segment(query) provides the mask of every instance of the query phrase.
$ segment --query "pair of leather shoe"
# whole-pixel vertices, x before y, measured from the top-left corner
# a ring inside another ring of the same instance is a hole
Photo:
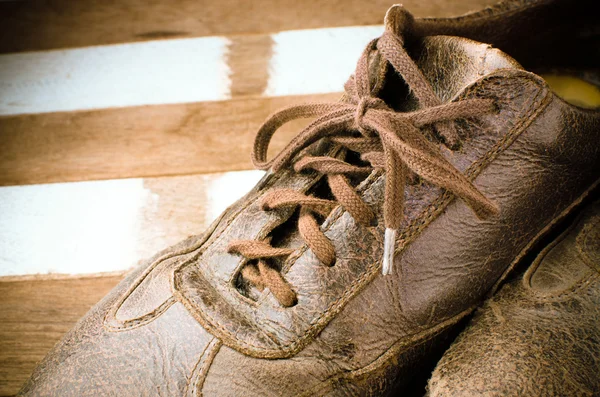
[[[393,384],[399,391],[479,306],[496,291],[535,244],[581,203],[600,180],[600,116],[596,73],[600,61],[600,32],[593,1],[541,0],[513,0],[460,18],[415,19],[399,5],[388,10],[384,35],[368,44],[340,102],[293,106],[270,117],[258,132],[252,160],[268,173],[254,189],[230,208],[206,231],[158,254],[132,273],[80,321],[41,363],[21,393],[28,396],[138,395],[247,396],[379,395],[389,391]],[[527,287],[510,285],[493,298],[442,360],[430,384],[431,395],[474,393],[528,393],[538,385],[550,394],[562,395],[563,390],[599,393],[590,371],[598,369],[598,247],[591,214],[563,238],[526,276]],[[270,138],[282,124],[299,117],[316,117],[273,161],[266,158]],[[511,389],[502,382],[512,380],[522,389]],[[531,71],[550,73],[545,79]]]

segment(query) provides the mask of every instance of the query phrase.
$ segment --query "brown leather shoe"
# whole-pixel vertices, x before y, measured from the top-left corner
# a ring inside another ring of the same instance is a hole
[[[600,396],[600,201],[585,211],[582,218],[541,253],[523,277],[507,285],[478,312],[469,325],[440,361],[431,378],[429,387],[431,397],[468,396]]]
[[[295,106],[270,117],[258,133],[253,157],[257,167],[272,170],[247,196],[227,210],[205,235],[193,237],[160,253],[132,274],[91,311],[44,360],[22,392],[26,395],[257,395],[363,395],[384,392],[392,381],[407,379],[450,329],[479,305],[538,238],[579,202],[600,176],[600,112],[573,106],[556,96],[542,78],[527,71],[506,53],[517,54],[529,67],[588,67],[597,65],[599,46],[590,46],[586,53],[570,51],[582,42],[598,42],[597,20],[583,2],[555,1],[514,1],[458,19],[415,20],[398,5],[388,11],[385,34],[367,46],[341,102]],[[317,119],[271,162],[265,158],[270,137],[287,120],[311,115]],[[470,39],[492,43],[506,52]]]

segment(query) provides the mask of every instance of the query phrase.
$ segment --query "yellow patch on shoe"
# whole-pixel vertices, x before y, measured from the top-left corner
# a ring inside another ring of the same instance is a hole
[[[585,108],[596,108],[600,107],[600,88],[582,79],[573,76],[549,74],[550,75],[542,75],[555,94],[571,104]]]

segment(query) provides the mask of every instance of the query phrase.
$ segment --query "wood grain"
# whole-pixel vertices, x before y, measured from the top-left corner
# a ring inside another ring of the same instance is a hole
[[[263,0],[256,2],[240,2],[236,0],[205,1],[189,0],[164,1],[130,0],[80,0],[48,0],[44,1],[0,1],[0,53],[29,51],[152,40],[168,38],[274,32],[295,29],[381,24],[386,10],[393,3],[389,0],[303,0]],[[494,0],[468,0],[457,2],[445,0],[406,0],[402,3],[417,16],[448,16],[461,14],[494,3]]]
[[[19,281],[3,281],[0,277],[0,350],[0,396],[10,396],[16,394],[36,366],[60,338],[97,302],[121,280],[123,276],[112,275],[99,277],[79,278],[49,279],[42,277]]]
[[[281,107],[308,101],[334,101],[341,97],[339,93],[331,94],[266,98],[246,98],[226,101],[186,104],[146,106],[88,111],[25,115],[0,117],[0,186],[56,182],[190,174],[251,169],[250,153],[255,132],[268,115]],[[281,149],[306,121],[292,122],[274,137],[273,152]]]

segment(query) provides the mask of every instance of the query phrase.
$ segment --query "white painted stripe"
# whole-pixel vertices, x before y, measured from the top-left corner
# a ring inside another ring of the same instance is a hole
[[[0,115],[79,110],[102,108],[218,100],[227,98],[229,94],[229,70],[224,62],[227,40],[219,37],[212,38],[184,39],[102,46],[63,50],[0,55]]]
[[[203,38],[166,40],[61,50],[0,55],[0,115],[55,112],[131,106],[225,100],[230,98],[230,70],[225,60],[229,39],[222,37],[205,37]],[[290,31],[272,35],[275,46],[270,64],[269,81],[265,94],[272,96],[342,92],[344,83],[351,73],[362,50],[369,41],[382,33],[383,26],[368,26]]]
[[[260,171],[241,171],[219,174],[151,179],[154,185],[162,184],[177,191],[164,196],[153,190],[145,179],[132,179],[4,187],[0,187],[0,276],[58,273],[67,274],[85,274],[116,271],[128,269],[141,259],[150,256],[159,250],[184,238],[193,233],[200,233],[230,204],[249,190],[264,173]],[[177,223],[162,225],[158,220],[172,218],[177,211],[187,225]],[[205,197],[188,197],[190,184],[201,184],[199,191]],[[200,210],[192,206],[181,208],[187,201],[201,206]]]
[[[270,64],[270,78],[266,92],[266,96],[276,96],[341,92],[346,81],[354,71],[357,61],[368,42],[382,34],[384,30],[383,26],[367,26],[363,27],[350,27],[283,32],[273,35],[275,46]]]

